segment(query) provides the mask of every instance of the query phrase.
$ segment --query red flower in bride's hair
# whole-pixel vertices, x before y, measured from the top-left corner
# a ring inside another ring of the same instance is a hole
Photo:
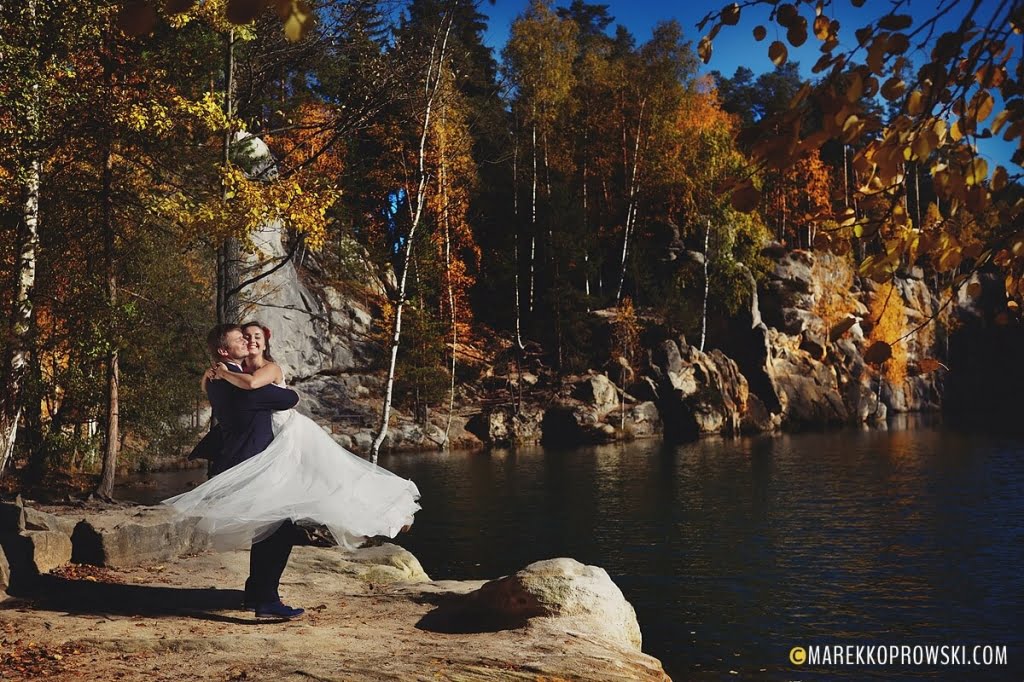
[[[264,333],[265,339],[269,340],[271,337],[271,331],[268,327],[264,327],[262,328]]]

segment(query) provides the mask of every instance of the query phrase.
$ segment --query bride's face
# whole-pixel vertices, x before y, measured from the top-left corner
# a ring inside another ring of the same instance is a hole
[[[266,341],[264,333],[260,327],[250,326],[243,330],[246,339],[248,343],[248,351],[250,356],[261,356],[266,348]]]

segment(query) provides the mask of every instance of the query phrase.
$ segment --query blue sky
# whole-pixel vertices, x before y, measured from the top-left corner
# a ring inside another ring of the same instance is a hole
[[[723,28],[716,38],[710,63],[702,66],[702,74],[717,70],[731,77],[738,66],[747,66],[757,75],[773,68],[767,54],[768,44],[777,39],[786,42],[784,31],[768,20],[769,8],[745,8],[738,25]],[[710,29],[710,25],[701,33],[695,25],[710,11],[716,10],[728,3],[704,0],[693,1],[619,0],[591,0],[592,4],[606,4],[616,23],[625,25],[640,44],[649,39],[653,27],[659,20],[676,19],[681,24],[685,36],[695,44]],[[479,10],[490,18],[485,41],[494,49],[497,59],[508,37],[510,23],[528,6],[528,0],[497,0],[493,3],[483,0]],[[853,31],[892,7],[887,0],[867,0],[862,8],[855,8],[849,0],[835,0],[830,16],[841,23],[840,35],[847,41],[855,40]],[[810,69],[820,56],[820,42],[812,35],[800,49],[789,47],[789,58],[799,62],[804,76],[810,76]],[[1012,146],[999,141],[982,141],[981,151],[991,164],[1000,163],[1012,172],[1016,167],[1010,163]],[[914,16],[928,15],[935,10],[936,0],[911,0],[905,11]],[[1004,2],[999,0],[982,0],[981,18],[986,19]],[[752,30],[758,23],[768,28],[768,36],[761,42],[753,41]],[[959,12],[954,11],[940,30],[950,30],[959,19]],[[924,54],[911,52],[907,55],[916,63],[924,62]],[[568,6],[572,0],[554,0],[554,6]]]

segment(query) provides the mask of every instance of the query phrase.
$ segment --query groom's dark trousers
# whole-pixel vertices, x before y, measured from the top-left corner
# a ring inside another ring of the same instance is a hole
[[[299,401],[298,395],[292,390],[271,385],[252,390],[239,389],[225,380],[215,380],[207,382],[207,392],[213,411],[222,431],[222,449],[212,463],[210,475],[216,475],[263,451],[273,439],[271,417],[273,412],[293,408]],[[285,521],[280,528],[264,540],[253,544],[250,557],[250,574],[245,587],[246,601],[252,603],[277,602],[279,582],[291,552],[295,530],[291,521]],[[232,371],[241,371],[240,366],[228,365]]]

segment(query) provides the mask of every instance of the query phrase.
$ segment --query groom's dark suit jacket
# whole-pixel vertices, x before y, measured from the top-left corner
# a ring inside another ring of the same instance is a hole
[[[296,406],[300,398],[293,390],[271,385],[252,390],[243,390],[224,380],[207,381],[207,394],[218,424],[194,451],[192,457],[204,457],[212,460],[210,475],[215,475],[259,453],[267,447],[273,439],[271,420],[272,412],[290,409]],[[242,371],[237,366],[227,365],[233,371]],[[196,454],[203,449],[206,454]],[[214,435],[219,430],[219,437]]]

